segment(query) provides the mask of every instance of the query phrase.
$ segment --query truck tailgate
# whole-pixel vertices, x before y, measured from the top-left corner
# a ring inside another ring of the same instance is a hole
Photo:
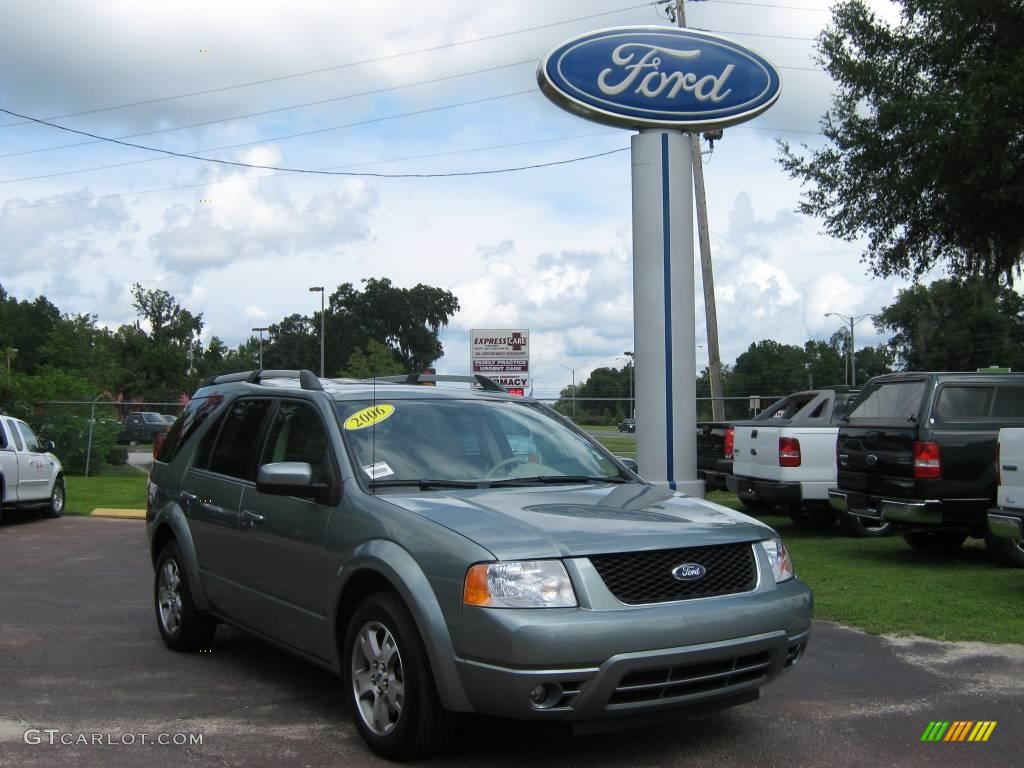
[[[913,426],[904,427],[882,426],[843,426],[839,433],[837,448],[838,471],[837,478],[838,486],[844,490],[859,491],[872,494],[911,497],[915,495],[914,460],[914,443],[917,438],[917,429]]]
[[[778,426],[753,426],[736,424],[734,435],[734,452],[733,473],[738,476],[751,477],[770,480],[780,480],[782,469],[779,464],[778,445],[782,428]]]

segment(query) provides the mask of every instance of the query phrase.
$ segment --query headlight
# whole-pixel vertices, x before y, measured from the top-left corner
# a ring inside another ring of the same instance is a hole
[[[781,539],[762,540],[760,543],[771,564],[775,582],[780,583],[788,580],[794,577],[794,570],[791,558]]]
[[[464,588],[464,601],[466,605],[503,608],[576,607],[577,603],[572,586],[562,562],[557,560],[538,560],[485,563],[472,566],[467,572]]]

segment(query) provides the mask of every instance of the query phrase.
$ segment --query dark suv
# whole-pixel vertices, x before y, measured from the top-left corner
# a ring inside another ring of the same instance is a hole
[[[998,432],[1001,426],[1024,426],[1024,374],[960,373],[904,373],[881,376],[870,380],[840,426],[837,442],[837,487],[828,492],[834,507],[871,521],[891,521],[913,548],[947,550],[958,548],[968,536],[985,538],[988,550],[997,560],[1024,567],[1012,542],[988,534],[987,511],[994,504],[997,486],[995,459]]]
[[[219,377],[198,391],[163,443],[151,474],[147,510],[158,628],[169,648],[185,651],[208,647],[218,622],[226,622],[257,634],[341,676],[359,733],[376,752],[392,758],[409,758],[436,749],[451,732],[453,712],[479,712],[512,718],[570,722],[576,728],[660,715],[677,708],[722,706],[755,700],[761,687],[798,661],[808,641],[812,600],[774,530],[737,512],[644,482],[596,442],[547,406],[504,393],[486,378],[411,375],[402,382],[321,380],[309,372],[258,372]],[[452,380],[475,383],[479,388],[425,387],[410,384]]]

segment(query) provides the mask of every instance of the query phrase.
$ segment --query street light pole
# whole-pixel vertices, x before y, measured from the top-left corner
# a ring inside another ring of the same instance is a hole
[[[623,354],[627,357],[620,357],[615,359],[626,360],[629,374],[629,395],[630,409],[629,418],[635,419],[635,406],[633,390],[633,382],[634,352],[625,350]]]
[[[836,312],[826,312],[825,317],[836,316],[849,323],[850,337],[850,351],[849,355],[851,372],[849,384],[856,386],[855,347],[855,342],[854,329],[856,324],[865,318],[874,316],[870,313],[866,313],[858,316],[848,315]]]
[[[320,343],[320,377],[323,378],[325,374],[324,360],[325,338],[325,291],[323,286],[309,287],[309,292],[319,292],[321,296],[321,320]]]
[[[255,332],[259,332],[259,369],[263,369],[263,331],[269,331],[269,327],[254,327],[250,329]]]

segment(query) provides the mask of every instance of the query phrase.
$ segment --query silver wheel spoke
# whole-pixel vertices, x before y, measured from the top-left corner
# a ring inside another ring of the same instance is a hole
[[[383,696],[376,695],[374,699],[372,710],[373,724],[374,728],[380,733],[384,733],[390,724],[387,704]]]
[[[376,735],[383,736],[392,732],[398,724],[404,706],[405,692],[401,653],[395,638],[386,626],[376,621],[369,621],[359,629],[351,652],[350,669],[351,686],[356,707],[363,724]]]
[[[390,682],[385,694],[390,705],[397,715],[400,715],[404,702],[404,684],[396,680]]]
[[[373,687],[370,678],[370,673],[367,669],[362,671],[353,673],[353,684],[357,695],[360,695]]]

